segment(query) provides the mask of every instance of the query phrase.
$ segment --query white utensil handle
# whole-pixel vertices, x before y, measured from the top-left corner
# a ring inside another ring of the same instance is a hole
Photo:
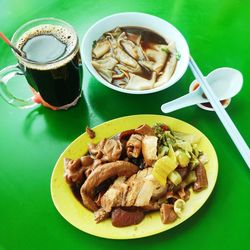
[[[250,150],[248,146],[241,135],[228,114],[227,113],[217,98],[214,94],[210,86],[196,64],[192,58],[191,56],[190,59],[189,65],[195,77],[200,84],[200,85],[202,89],[212,106],[230,136],[237,148],[241,154],[247,165],[250,169]]]
[[[161,108],[162,112],[167,113],[169,113],[176,110],[189,106],[194,105],[203,101],[203,98],[195,92],[192,92],[172,101],[166,103],[161,106]]]

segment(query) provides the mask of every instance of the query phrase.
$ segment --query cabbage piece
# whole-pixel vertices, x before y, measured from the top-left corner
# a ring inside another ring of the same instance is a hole
[[[178,149],[179,150],[175,151],[176,157],[178,162],[181,167],[187,167],[190,161],[190,159],[188,155],[182,150]]]
[[[172,145],[169,145],[169,148],[168,155],[173,161],[177,163],[177,159],[174,151]]]
[[[160,184],[164,186],[166,185],[166,181],[169,174],[174,171],[177,166],[177,165],[170,157],[166,156],[163,157],[157,160],[153,166],[152,174],[157,181],[159,181]]]
[[[183,151],[192,152],[193,150],[192,145],[188,142],[187,141],[177,140],[175,146],[177,146],[179,148],[185,150]]]
[[[166,146],[160,146],[158,149],[158,159],[162,157],[168,153],[169,152],[169,148]]]
[[[168,178],[175,186],[179,185],[182,181],[182,177],[181,176],[178,172],[174,170],[174,171],[169,174]]]
[[[172,132],[175,138],[181,140],[189,142],[191,144],[195,144],[199,143],[199,142],[201,138],[193,134],[191,134],[180,132],[174,131]]]

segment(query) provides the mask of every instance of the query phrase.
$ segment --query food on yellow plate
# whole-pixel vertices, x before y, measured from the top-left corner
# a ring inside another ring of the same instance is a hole
[[[174,204],[174,210],[176,214],[180,217],[184,209],[185,205],[185,201],[181,199],[179,199],[175,201]]]
[[[180,217],[186,203],[190,197],[190,189],[199,192],[206,188],[208,184],[206,173],[206,166],[204,166],[208,160],[204,153],[199,150],[198,141],[191,135],[173,131],[165,124],[156,124],[152,127],[146,124],[144,124],[139,127],[125,131],[111,138],[105,138],[96,144],[90,143],[88,146],[88,152],[78,159],[65,159],[65,178],[74,193],[80,200],[85,207],[94,213],[94,219],[98,223],[106,219],[111,218],[113,226],[122,227],[140,223],[146,214],[155,211],[160,210],[161,218],[163,223],[171,223]]]
[[[173,74],[179,57],[174,43],[170,41],[166,41],[164,38],[152,31],[141,27],[118,27],[110,31],[105,32],[98,40],[94,42],[92,52],[92,65],[101,76],[110,83],[121,88],[133,90],[145,90],[157,87],[167,82]]]
[[[174,171],[177,166],[177,163],[168,156],[166,155],[156,161],[154,165],[152,173],[156,180],[158,180],[161,184],[162,185],[166,185],[167,179],[168,176]]]

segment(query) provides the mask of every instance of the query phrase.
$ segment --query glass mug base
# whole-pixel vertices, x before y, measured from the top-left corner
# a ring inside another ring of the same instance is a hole
[[[33,99],[34,103],[40,104],[55,111],[56,110],[66,110],[76,105],[78,101],[81,97],[81,94],[72,102],[68,104],[58,107],[50,105],[50,104],[43,100],[43,99],[39,93],[35,93],[32,99]]]

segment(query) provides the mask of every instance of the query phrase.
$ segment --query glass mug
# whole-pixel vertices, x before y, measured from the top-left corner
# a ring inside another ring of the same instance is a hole
[[[14,106],[21,108],[27,108],[35,106],[39,103],[54,110],[63,109],[67,109],[76,104],[81,96],[82,88],[82,65],[79,46],[79,41],[76,33],[72,27],[64,21],[53,18],[43,18],[30,21],[19,28],[14,34],[11,40],[12,44],[24,53],[24,57],[12,50],[18,61],[17,65],[9,66],[0,71],[0,94],[6,102]],[[14,96],[8,89],[8,82],[12,77],[24,75],[33,93],[32,97],[25,99],[21,99]]]

